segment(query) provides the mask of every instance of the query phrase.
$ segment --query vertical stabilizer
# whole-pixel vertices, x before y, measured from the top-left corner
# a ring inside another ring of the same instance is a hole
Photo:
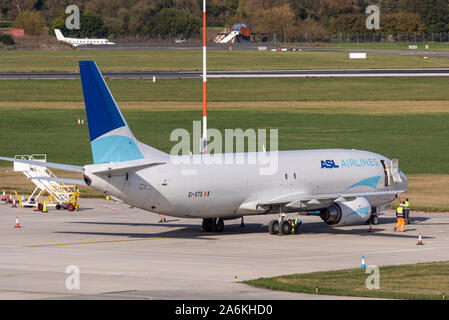
[[[166,153],[146,145],[136,140],[126,122],[105,82],[103,77],[94,61],[80,61],[79,65],[84,96],[87,117],[94,163],[116,162],[168,156]]]
[[[54,30],[57,40],[62,41],[64,41],[65,38],[59,29],[54,29]]]

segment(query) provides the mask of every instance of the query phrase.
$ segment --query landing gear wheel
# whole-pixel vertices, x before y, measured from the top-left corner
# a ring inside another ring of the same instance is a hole
[[[379,223],[379,217],[376,215],[370,217],[370,222],[374,225],[378,225]]]
[[[271,220],[268,226],[268,230],[271,235],[275,235],[279,233],[279,224],[278,220]]]
[[[216,232],[223,232],[224,228],[224,222],[222,218],[218,218],[217,222],[216,223]]]
[[[74,211],[75,210],[75,206],[73,204],[69,204],[67,207],[67,210],[70,211]]]
[[[280,223],[279,228],[279,232],[285,235],[288,235],[292,233],[292,227],[289,221],[288,220],[284,220]]]
[[[211,218],[204,218],[202,224],[202,230],[205,232],[211,232],[213,229],[213,222]]]
[[[59,204],[57,204],[55,208],[58,210],[60,210],[61,209],[61,205]]]

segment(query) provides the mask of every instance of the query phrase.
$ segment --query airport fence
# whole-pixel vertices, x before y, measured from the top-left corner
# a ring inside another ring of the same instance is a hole
[[[449,42],[449,32],[430,32],[420,33],[416,32],[394,33],[372,32],[356,33],[346,33],[342,32],[334,33],[307,32],[295,37],[290,37],[282,33],[274,33],[270,34],[256,33],[250,38],[255,42],[276,44],[283,43],[311,43],[315,42],[334,43],[413,43],[436,42],[440,43]],[[202,42],[202,35],[184,34],[179,34],[169,34],[165,35],[159,34],[141,34],[122,36],[111,36],[111,39],[126,41],[139,41],[176,42]],[[214,36],[211,34],[208,38],[213,40]]]
[[[340,43],[407,43],[441,42],[449,42],[449,32],[426,32],[422,33],[414,32],[395,33],[375,32],[351,33],[345,33],[343,32],[331,33],[306,32],[298,37],[288,37],[284,34],[279,34],[268,35],[268,41],[273,43],[280,42],[286,43],[315,42]]]

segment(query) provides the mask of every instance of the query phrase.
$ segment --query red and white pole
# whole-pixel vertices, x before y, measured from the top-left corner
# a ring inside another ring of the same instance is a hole
[[[205,153],[207,152],[207,79],[206,48],[206,0],[203,0],[203,125],[202,148],[202,152]]]

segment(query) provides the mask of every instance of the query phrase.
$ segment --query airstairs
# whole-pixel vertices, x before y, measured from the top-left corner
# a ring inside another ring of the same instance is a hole
[[[228,33],[220,34],[214,39],[215,44],[216,43],[234,43],[237,36],[240,34],[239,31],[234,31],[234,30]]]
[[[22,172],[28,180],[32,181],[36,186],[32,194],[21,205],[25,207],[33,207],[38,202],[40,197],[47,193],[50,195],[45,202],[48,205],[54,205],[56,206],[65,203],[74,203],[76,199],[76,207],[77,209],[79,193],[75,186],[69,185],[52,180],[53,179],[57,180],[57,176],[47,168],[42,166],[26,164],[18,162],[14,162],[14,172]],[[32,155],[16,155],[15,159],[36,161],[41,162],[46,162],[46,154],[34,154]]]

